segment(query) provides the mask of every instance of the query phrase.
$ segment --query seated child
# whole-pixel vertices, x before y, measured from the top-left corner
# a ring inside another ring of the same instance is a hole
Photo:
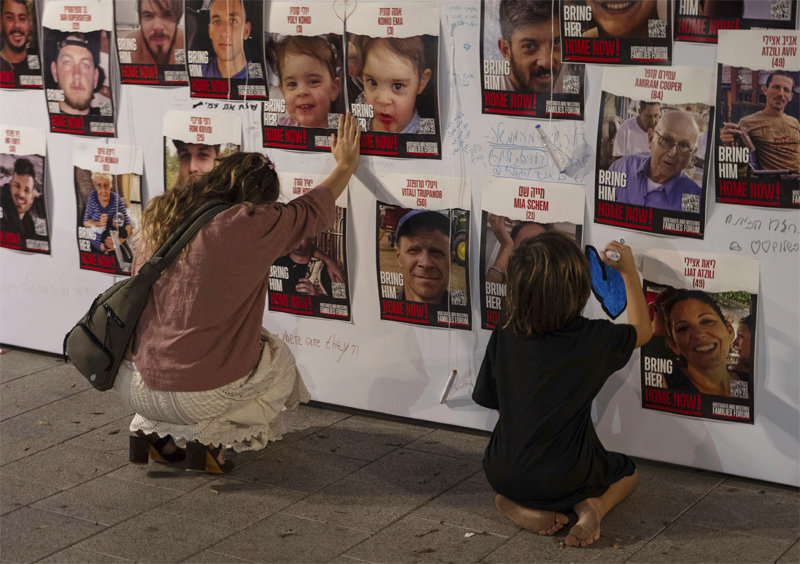
[[[364,103],[372,105],[373,115],[369,129],[374,131],[396,133],[420,133],[420,117],[416,110],[416,99],[425,89],[432,75],[431,69],[426,66],[423,41],[420,35],[406,38],[369,38],[363,44],[364,62],[362,72]]]
[[[286,103],[286,111],[289,117],[283,117],[278,120],[279,125],[321,128],[329,128],[328,116],[333,104],[339,96],[341,87],[341,80],[336,73],[335,53],[329,42],[322,37],[294,36],[287,36],[276,45],[276,57],[280,83],[279,87]]]
[[[626,455],[606,451],[597,436],[590,417],[591,403],[611,374],[626,365],[635,347],[648,342],[651,332],[648,310],[630,248],[612,240],[605,249],[621,254],[616,262],[604,256],[602,261],[618,270],[625,281],[629,324],[583,318],[580,313],[589,298],[591,285],[588,261],[574,241],[559,231],[549,231],[521,242],[509,259],[506,276],[506,313],[492,333],[472,396],[479,405],[499,410],[499,418],[485,453],[483,464],[487,479],[496,493],[496,507],[520,527],[541,535],[552,535],[569,522],[565,513],[573,509],[578,519],[565,538],[568,546],[588,546],[599,538],[601,518],[633,490],[638,479],[634,464]]]

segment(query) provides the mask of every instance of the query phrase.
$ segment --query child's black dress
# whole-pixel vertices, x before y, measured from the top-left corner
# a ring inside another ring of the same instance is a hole
[[[627,363],[635,346],[637,336],[634,326],[601,320],[590,320],[582,317],[563,329],[538,339],[521,338],[511,328],[501,329],[503,319],[491,336],[472,396],[479,405],[499,410],[499,418],[486,451],[483,463],[487,479],[495,491],[515,501],[537,508],[565,512],[581,500],[602,495],[611,484],[634,472],[634,463],[625,455],[606,451],[597,436],[590,417],[591,403],[609,376]]]

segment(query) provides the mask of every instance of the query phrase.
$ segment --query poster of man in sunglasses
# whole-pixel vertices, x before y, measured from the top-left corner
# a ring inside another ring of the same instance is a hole
[[[703,239],[705,210],[705,189],[709,158],[708,129],[712,127],[714,95],[713,85],[702,78],[702,70],[686,67],[638,67],[606,69],[603,76],[600,117],[598,130],[595,193],[595,222],[647,232]],[[659,102],[658,119],[643,122],[646,128],[646,146],[633,144],[614,144],[616,135],[625,130],[622,123],[637,118],[642,105]],[[621,149],[630,148],[631,153],[623,154]]]

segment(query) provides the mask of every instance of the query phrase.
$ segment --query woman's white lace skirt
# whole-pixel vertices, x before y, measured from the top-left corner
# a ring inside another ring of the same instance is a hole
[[[216,445],[221,444],[238,452],[261,449],[269,442],[280,439],[285,430],[283,415],[286,411],[310,400],[310,395],[296,367],[295,359],[285,343],[276,336],[262,329],[262,353],[259,363],[250,374],[223,387],[213,390],[198,392],[167,392],[148,389],[132,362],[126,362],[121,366],[114,385],[125,403],[137,413],[130,425],[130,431],[142,430],[146,433],[156,433],[160,436],[171,435],[180,446],[189,441],[197,440],[204,444]]]

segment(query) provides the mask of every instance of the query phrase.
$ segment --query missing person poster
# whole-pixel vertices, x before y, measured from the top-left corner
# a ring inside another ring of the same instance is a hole
[[[672,16],[673,2],[668,0],[641,0],[617,2],[610,2],[603,0],[560,0],[563,61],[629,65],[670,65],[672,58]]]
[[[218,158],[239,151],[241,144],[241,118],[239,114],[206,113],[171,110],[165,113],[163,125],[164,147],[164,186],[168,189],[191,174],[198,172],[209,172],[216,164]]]
[[[191,97],[238,100],[267,100],[267,86],[264,62],[263,37],[263,14],[264,2],[249,0],[185,0],[186,42],[186,60],[190,84]]]
[[[304,239],[286,255],[277,259],[270,268],[268,306],[270,311],[277,311],[312,317],[350,321],[351,309],[346,252],[347,196],[346,190],[336,201],[336,217],[332,226],[320,234]],[[313,175],[290,173],[280,173],[279,177],[281,188],[280,201],[287,202],[309,191],[320,184],[325,177]]]
[[[718,73],[719,124],[716,130],[716,163],[714,182],[717,202],[779,208],[800,208],[800,93],[800,57],[797,52],[800,33],[796,30],[720,31],[718,49]]]
[[[482,0],[480,59],[482,70],[482,112],[488,114],[565,119],[584,119],[584,64],[563,64],[561,58],[561,31],[558,4],[533,0]]]
[[[81,269],[98,271],[119,275],[130,275],[133,256],[131,238],[140,223],[142,212],[141,179],[143,168],[142,148],[123,145],[101,144],[76,141],[73,147],[74,183],[76,196],[78,241]]]
[[[350,110],[362,126],[361,154],[396,157],[441,159],[441,126],[439,116],[439,102],[438,81],[439,3],[397,2],[391,3],[357,3],[347,19],[347,36],[346,55],[348,63],[348,98]]]
[[[184,43],[184,11],[183,0],[116,0],[115,5],[115,14],[117,49],[122,84],[136,84],[158,86],[184,86],[188,84]]]
[[[113,26],[113,3],[98,0],[45,0],[42,19],[44,52],[44,81],[51,132],[66,133],[91,136],[111,137],[116,136],[112,90],[109,72],[111,33]]]
[[[710,148],[708,133],[713,126],[714,105],[714,90],[706,69],[686,67],[642,67],[606,68],[603,73],[600,118],[598,126],[595,192],[595,222],[647,232],[702,239],[705,225],[705,190]]]
[[[274,66],[272,75],[277,77],[277,85],[271,88],[269,99],[263,106],[263,146],[268,147],[314,151],[330,151],[330,138],[338,126],[339,115],[346,111],[344,70],[345,64],[342,40],[343,26],[328,4],[287,2],[270,2],[266,47],[267,58]]]
[[[585,201],[585,190],[582,185],[560,184],[545,182],[521,182],[517,180],[488,177],[482,179],[482,210],[480,228],[480,267],[481,328],[494,329],[504,309],[506,290],[506,271],[509,259],[514,249],[523,241],[548,231],[560,231],[570,236],[581,247]]]
[[[381,319],[427,326],[471,330],[470,286],[469,281],[470,190],[459,178],[417,174],[388,174],[381,177],[382,185],[378,187],[378,201],[376,207],[376,249]]]
[[[723,30],[732,30],[758,28],[775,30],[780,29],[797,29],[797,0],[680,0],[676,2],[675,17],[675,40],[705,43],[717,43],[718,33]]]
[[[647,251],[643,258],[643,283],[653,330],[653,338],[641,348],[642,407],[682,415],[746,423],[754,423],[754,400],[756,355],[757,297],[759,286],[759,265],[757,260],[739,256],[657,249]]]
[[[43,130],[7,125],[0,125],[0,206],[0,247],[35,253],[43,253],[50,254],[50,238],[47,219],[47,209],[45,197],[45,177],[46,135]]]
[[[5,0],[0,3],[2,26],[0,33],[0,88],[37,89],[42,89],[42,73],[39,46],[36,2],[32,0]]]

